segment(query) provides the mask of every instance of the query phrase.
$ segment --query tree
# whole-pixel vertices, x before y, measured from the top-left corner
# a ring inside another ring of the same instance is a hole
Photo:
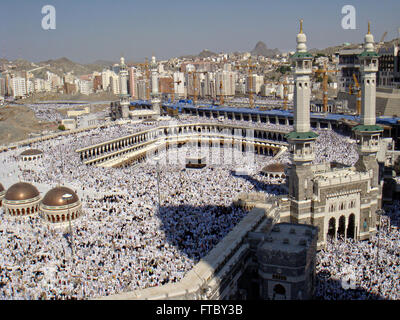
[[[281,66],[277,69],[277,72],[281,72],[279,73],[284,74],[287,72],[290,72],[291,71],[291,67],[289,66],[283,66],[285,65]]]
[[[62,131],[65,131],[66,130],[65,125],[62,124],[58,126],[58,129]]]

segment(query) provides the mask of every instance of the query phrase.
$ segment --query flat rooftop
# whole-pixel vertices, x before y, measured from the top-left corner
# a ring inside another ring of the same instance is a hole
[[[292,253],[296,253],[308,249],[314,237],[317,233],[317,228],[313,226],[309,225],[301,224],[281,223],[275,225],[271,231],[266,237],[264,242],[262,243],[261,247],[263,250],[274,251],[282,251]]]

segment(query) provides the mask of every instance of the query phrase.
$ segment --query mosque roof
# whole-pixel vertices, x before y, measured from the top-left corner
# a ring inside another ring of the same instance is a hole
[[[278,163],[273,163],[266,166],[261,170],[264,172],[270,172],[283,173],[288,166],[286,164]]]
[[[382,127],[378,125],[358,125],[352,129],[353,131],[368,132],[379,132],[383,131],[383,127]]]
[[[287,139],[296,140],[303,140],[314,139],[318,137],[318,134],[315,133],[311,131],[309,132],[297,132],[293,131],[286,135]]]
[[[313,56],[308,52],[297,52],[291,57],[295,59],[300,58],[300,59],[305,58],[312,58]]]
[[[39,155],[43,153],[41,150],[35,149],[30,149],[23,151],[21,154],[21,156],[28,156]]]
[[[48,206],[64,206],[68,204],[73,204],[79,201],[79,199],[75,192],[73,191],[69,188],[62,186],[58,186],[48,191],[42,200],[42,204]],[[62,197],[67,194],[69,194],[73,197],[68,201]]]
[[[359,53],[359,57],[379,57],[379,55],[374,51],[365,51],[367,50],[363,51],[360,55]]]
[[[38,192],[37,188],[30,184],[25,182],[20,182],[11,186],[7,191],[5,195],[5,199],[7,200],[16,201],[20,201],[32,199],[40,195],[39,190]]]

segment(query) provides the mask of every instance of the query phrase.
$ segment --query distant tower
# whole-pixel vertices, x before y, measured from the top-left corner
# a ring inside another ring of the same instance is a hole
[[[297,37],[297,48],[296,53],[292,57],[295,62],[295,70],[294,74],[295,80],[294,100],[295,104],[294,109],[294,130],[286,136],[290,146],[290,154],[292,162],[289,178],[289,194],[291,201],[291,222],[298,223],[310,223],[311,215],[311,200],[313,191],[311,182],[312,174],[311,165],[315,157],[314,150],[315,141],[318,135],[310,130],[310,97],[311,93],[310,74],[312,74],[312,62],[313,56],[307,52],[306,36],[303,32],[302,19],[300,22],[300,31]]]
[[[127,119],[129,116],[129,104],[130,104],[127,85],[128,73],[127,67],[125,63],[125,61],[123,57],[121,57],[120,64],[120,69],[119,73],[120,81],[120,103],[122,111],[122,118]]]
[[[158,114],[156,115],[160,115],[160,105],[161,101],[159,97],[158,84],[158,76],[156,59],[154,55],[152,57],[150,68],[151,66],[152,78],[152,85],[151,100],[153,108],[153,110]]]
[[[379,183],[379,166],[376,157],[379,150],[380,136],[383,131],[382,127],[376,125],[376,73],[378,70],[378,61],[379,57],[374,48],[374,38],[370,31],[370,22],[368,25],[368,33],[365,35],[364,50],[359,56],[360,64],[362,95],[362,106],[360,124],[353,129],[357,138],[359,158],[355,166],[358,171],[367,172],[372,170],[373,174],[372,187],[378,187]]]

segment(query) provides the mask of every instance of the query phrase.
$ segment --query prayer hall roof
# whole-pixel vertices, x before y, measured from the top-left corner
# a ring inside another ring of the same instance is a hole
[[[70,188],[62,186],[58,186],[48,191],[42,200],[42,204],[48,206],[65,206],[69,204],[73,204],[80,201],[79,200],[79,199],[75,192],[70,189]],[[69,194],[72,196],[70,200],[64,199],[63,196],[67,194]]]
[[[19,201],[32,199],[36,197],[40,194],[36,187],[28,183],[24,182],[18,182],[10,187],[7,191],[5,195],[5,199],[8,200],[15,201]]]

